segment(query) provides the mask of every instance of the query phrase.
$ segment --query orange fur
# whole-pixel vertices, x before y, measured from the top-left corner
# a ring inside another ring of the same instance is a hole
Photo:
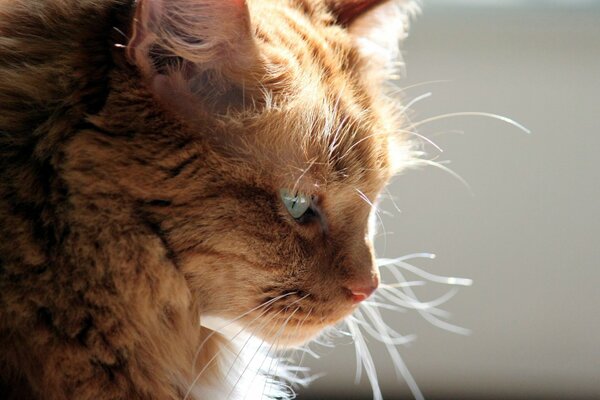
[[[379,52],[395,53],[396,41],[405,31],[406,13],[402,0],[335,15],[340,3],[311,0],[92,0],[0,0],[0,349],[0,388],[8,398],[73,399],[178,399],[184,397],[198,370],[210,370],[196,385],[210,385],[224,373],[209,363],[227,343],[221,336],[199,326],[204,315],[233,319],[277,296],[288,295],[239,319],[242,325],[274,318],[257,331],[258,336],[291,344],[302,342],[347,316],[356,306],[349,300],[347,287],[378,279],[367,225],[371,208],[358,192],[374,201],[398,165],[403,168],[410,157],[410,142],[398,132],[403,122],[383,92],[382,77],[392,57],[373,60],[369,43],[377,43]],[[315,197],[322,214],[322,223],[299,224],[288,215],[277,193],[287,187]],[[392,47],[388,48],[369,35],[369,18],[377,14],[377,27],[383,23],[381,7],[394,7]],[[271,325],[285,322],[290,326],[275,338]]]

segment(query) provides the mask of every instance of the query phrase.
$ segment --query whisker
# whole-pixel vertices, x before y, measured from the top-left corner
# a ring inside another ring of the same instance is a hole
[[[341,143],[339,140],[340,134],[343,133],[345,127],[350,117],[349,115],[346,115],[341,121],[338,125],[336,129],[330,144],[329,147],[328,155],[328,159],[332,159],[335,152]]]
[[[276,377],[280,377],[280,373],[278,373],[278,369],[280,365],[283,358],[283,356],[279,356],[276,361],[274,371],[272,376]],[[283,386],[287,387],[291,394],[295,396],[295,392],[292,386],[293,385],[295,381],[293,380],[288,376],[287,381],[291,384]],[[304,318],[299,321],[296,325],[296,327],[292,336],[294,336],[297,334],[300,327],[303,322],[305,322],[307,317],[305,316]],[[271,375],[270,371],[269,369],[268,375]],[[298,307],[295,312],[299,310],[300,308]],[[277,352],[277,349],[274,351]]]
[[[296,334],[309,318],[312,312],[314,307],[311,307],[308,312],[305,316],[299,323],[295,331],[295,335]],[[304,357],[306,353],[304,352],[303,351],[300,360],[298,364],[298,368],[301,368]],[[297,378],[297,370],[290,381],[295,382]],[[293,356],[294,358],[298,350],[298,348],[295,348]]]
[[[346,324],[349,330],[352,334],[354,338],[357,357],[357,381],[360,381],[360,371],[363,369],[358,366],[363,365],[365,370],[373,391],[373,400],[383,400],[382,394],[381,392],[373,359],[358,326],[352,321],[347,319]]]
[[[469,192],[471,196],[474,196],[474,193],[471,187],[465,179],[457,173],[451,169],[445,166],[441,163],[433,160],[421,159],[416,159],[412,162],[417,166],[421,164],[423,165],[432,166],[441,170],[449,174],[460,182]]]
[[[235,382],[232,387],[227,397],[228,400],[234,392],[237,386],[248,369],[250,365],[254,359],[261,349],[263,344],[265,343],[265,339],[262,339],[261,342],[252,356],[247,362],[244,368]],[[274,315],[271,318],[264,322],[262,326],[264,326],[272,321],[280,314],[287,309],[283,308]],[[269,330],[268,335],[270,335],[273,330],[277,326],[273,325]],[[257,373],[259,373],[262,366],[258,368]],[[266,356],[268,356],[268,352]]]
[[[122,30],[118,28],[113,26],[113,30],[114,30],[120,34],[124,38],[128,40],[130,40],[130,39]]]
[[[417,311],[425,320],[440,328],[461,334],[469,334],[469,330],[453,325],[439,318],[449,318],[450,314],[435,307],[448,302],[458,291],[458,286],[470,286],[473,281],[469,279],[440,276],[427,272],[408,263],[409,260],[421,258],[432,259],[436,256],[428,253],[416,253],[393,259],[377,259],[376,263],[379,268],[387,267],[390,273],[396,281],[392,283],[382,283],[372,299],[361,303],[352,316],[346,318],[345,322],[354,340],[357,360],[356,381],[360,382],[363,369],[364,369],[373,391],[373,399],[378,400],[382,399],[381,389],[378,382],[374,363],[362,331],[385,345],[392,360],[397,377],[405,381],[416,400],[423,400],[423,395],[399,353],[397,346],[406,344],[416,339],[416,335],[403,335],[397,332],[384,322],[380,310],[403,311],[410,309]],[[444,294],[432,300],[425,302],[419,300],[411,287],[425,285],[426,281],[454,286]],[[401,268],[414,274],[425,280],[408,281],[401,272]]]
[[[343,160],[350,154],[352,150],[363,142],[367,140],[380,134],[379,132],[375,132],[364,137],[357,141],[345,151],[345,152],[339,159],[339,160]]]
[[[245,342],[239,350],[235,358],[232,362],[230,367],[225,375],[225,377],[229,376],[235,365],[237,361],[252,338],[254,338],[255,333],[260,329],[261,329],[278,316],[278,315],[285,310],[283,308],[261,324],[255,327],[249,335]],[[257,319],[265,313],[268,312],[268,308],[265,311],[255,318],[252,322]],[[243,373],[242,373],[238,379],[242,379]],[[252,359],[250,359],[249,365]],[[270,335],[270,330],[269,333]]]
[[[384,253],[387,248],[387,234],[385,226],[383,222],[383,220],[379,212],[377,205],[372,202],[371,201],[360,189],[356,188],[355,189],[355,190],[358,194],[360,198],[368,204],[375,213],[378,220],[381,226],[383,231],[384,243]]]
[[[439,131],[429,134],[429,136],[438,137],[444,135],[451,134],[464,135],[465,133],[465,131],[456,129],[450,129],[452,130],[447,130]]]
[[[375,301],[370,300],[365,302],[366,303],[370,306],[388,310],[399,312],[405,312],[406,310],[407,309],[401,307],[388,304],[379,302],[375,302]]]
[[[223,325],[215,329],[211,329],[212,331],[200,344],[198,349],[195,353],[193,360],[193,367],[195,364],[198,356],[203,347],[206,343],[211,337],[225,328],[238,321],[249,314],[261,308],[266,307],[279,300],[286,297],[297,293],[295,292],[290,292],[273,298],[247,311],[235,318],[228,321]]]
[[[236,322],[250,313],[264,307],[267,307],[249,323],[251,324],[267,312],[269,309],[268,307],[277,301],[288,296],[295,294],[297,292],[289,292],[269,300],[249,310],[237,317],[229,321],[218,328],[211,331],[211,333],[202,341],[194,355],[192,368],[195,368],[196,361],[202,348],[211,337],[225,328]],[[196,384],[202,375],[212,364],[222,352],[221,348],[203,367],[189,386],[189,388],[182,400],[186,400],[191,393]],[[242,327],[236,334],[228,339],[232,341],[248,328]],[[265,322],[266,323],[273,319],[278,313]]]
[[[453,113],[449,113],[427,118],[418,122],[413,123],[411,126],[412,128],[416,128],[422,125],[435,121],[447,118],[467,116],[471,116],[486,117],[499,120],[515,127],[527,134],[531,134],[531,131],[519,123],[507,117],[500,115],[492,113],[482,112],[457,112]]]
[[[402,335],[396,332],[381,322],[384,327],[385,327],[383,332],[370,326],[370,325],[364,318],[359,308],[355,311],[355,315],[363,317],[362,322],[358,317],[355,321],[370,335],[375,339],[385,344],[396,345],[404,345],[408,343],[412,342],[416,339],[416,335]],[[372,309],[368,307],[363,307],[364,310],[372,311]]]
[[[409,281],[407,282],[400,282],[389,284],[384,283],[380,283],[379,287],[383,289],[388,288],[399,288],[409,286],[424,286],[426,283],[423,281]]]
[[[224,348],[220,348],[215,354],[203,367],[197,375],[190,385],[188,390],[183,400],[186,400],[191,393],[194,387],[200,378],[207,369],[216,361],[218,356],[222,354]],[[229,339],[231,341],[236,340],[234,339],[247,329],[246,327],[242,327],[236,334]],[[276,314],[267,320],[262,323],[261,327],[265,325],[269,322],[276,317],[277,314],[284,310],[282,309]],[[255,318],[250,322],[252,323],[269,310],[265,309]],[[214,331],[208,336],[211,336],[218,331]],[[250,336],[246,342],[246,344],[248,341],[251,337]],[[206,339],[202,342],[205,343]],[[245,344],[242,348],[243,351]]]
[[[421,302],[411,297],[404,293],[399,290],[399,291],[393,293],[382,291],[380,294],[380,296],[398,306],[405,309],[420,310],[425,311],[428,313],[441,317],[449,317],[449,314],[445,311],[432,307],[419,307]]]
[[[457,326],[441,320],[433,315],[434,308],[425,310],[416,308],[416,311],[425,319],[432,324],[442,329],[450,331],[459,334],[466,335],[470,334],[470,330]],[[415,301],[419,302],[417,297],[411,287],[403,288],[407,295],[414,299]],[[396,276],[398,280],[404,280],[403,274],[398,270],[390,270]]]
[[[398,206],[393,195],[390,193],[388,187],[384,187],[386,188],[384,189],[387,195],[386,197],[381,197],[384,198],[391,200],[394,207],[397,212],[400,213],[402,212],[400,208]]]
[[[257,377],[260,373],[266,360],[269,358],[269,354],[273,345],[272,343],[271,345],[265,354],[264,358],[259,367],[258,367],[254,376],[250,382],[250,386],[255,381]],[[277,315],[282,312],[286,310],[291,306],[307,298],[310,294],[306,294],[306,295],[296,300],[278,312]],[[264,338],[260,344],[257,350],[252,357],[249,362],[246,366],[240,377],[245,373],[247,368],[248,368],[249,364],[254,358],[265,342]],[[298,306],[297,308],[288,319],[292,317],[295,312],[300,308]],[[272,331],[275,326],[273,326],[269,331],[268,336]],[[248,397],[248,392],[247,394],[244,398]],[[238,381],[234,386],[238,384],[239,380]],[[268,379],[268,376],[265,378]],[[272,319],[268,320],[271,321]]]
[[[389,332],[390,331],[394,332],[384,323],[380,314],[376,309],[371,309],[367,307],[365,310],[376,327],[378,332],[382,337],[384,343],[393,362],[398,379],[403,378],[409,387],[416,400],[424,400],[424,397],[417,384],[400,355],[397,349],[393,344]]]
[[[428,307],[422,302],[417,299],[412,291],[408,292],[409,287],[401,288],[392,291],[381,290],[379,294],[395,304],[421,312],[422,311],[432,315],[448,318],[450,314],[445,311],[432,307]],[[390,270],[390,272],[398,281],[402,281],[406,278],[397,270]]]
[[[183,398],[183,400],[187,400],[196,384],[199,378],[208,367],[215,361],[220,354],[222,352],[218,351],[209,360],[206,365],[202,368],[197,376],[192,382]]]
[[[289,321],[293,316],[300,308],[301,307],[297,307],[291,315],[287,318],[282,326],[276,335],[276,339],[271,345],[269,349],[267,350],[266,357],[268,357],[272,349],[274,344],[277,343],[276,347],[275,348],[275,352],[276,352],[279,345],[279,343],[280,337],[283,332]],[[265,383],[263,389],[263,398],[266,389],[268,380],[271,374],[271,370],[273,363],[274,358],[272,358],[269,367],[267,371]]]
[[[262,339],[256,350],[248,362],[248,363],[242,372],[238,380],[239,381],[246,371],[252,361],[256,356],[260,352],[261,352],[266,341],[265,339]],[[269,358],[269,354],[265,352],[264,358],[260,365],[256,370],[255,374],[250,382],[250,387],[256,379],[259,374],[261,374],[262,367],[265,361]],[[269,335],[276,326],[274,325],[268,332]],[[247,392],[244,398],[245,400],[251,392]],[[232,390],[236,388],[237,382],[232,389]]]
[[[379,258],[376,260],[378,268],[396,266],[402,268],[432,282],[440,283],[450,285],[467,286],[471,286],[473,282],[471,279],[451,277],[446,277],[437,275],[427,272],[408,263],[404,260],[409,260],[415,258],[425,258],[434,259],[436,255],[427,253],[418,253],[393,259]]]
[[[298,351],[302,352],[303,356],[301,357],[304,357],[304,354],[307,354],[316,359],[320,359],[322,357],[321,356],[311,349],[310,346],[311,343],[308,343],[303,346],[297,348]]]
[[[440,83],[444,83],[453,82],[450,80],[429,80],[431,81],[426,81],[414,84],[404,87],[400,87],[399,90],[402,91],[406,91],[406,90],[414,88],[432,84]]]
[[[292,189],[292,193],[296,193],[302,179],[315,164],[316,163],[318,159],[317,158],[313,158],[308,164],[309,165],[305,168],[303,170],[299,177],[296,180],[294,185]]]
[[[414,98],[410,101],[403,107],[401,108],[400,113],[404,114],[404,113],[412,107],[416,103],[429,97],[431,97],[432,93],[433,92],[428,92]]]
[[[428,143],[435,148],[438,152],[442,153],[445,151],[431,139],[421,134],[411,130],[407,130],[401,129],[397,131],[400,132],[405,133],[413,135],[422,140]]]
[[[434,309],[438,306],[444,304],[457,294],[459,290],[457,287],[453,287],[447,292],[443,295],[433,300],[425,302],[417,302],[415,301],[405,294],[398,290],[392,292],[392,295],[400,296],[402,298],[411,299],[411,306],[415,309],[421,309],[423,310]]]

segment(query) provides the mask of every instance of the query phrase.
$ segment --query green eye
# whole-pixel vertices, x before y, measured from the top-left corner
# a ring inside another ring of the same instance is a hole
[[[311,197],[298,193],[293,193],[287,189],[280,189],[280,195],[283,203],[290,214],[294,219],[299,219],[310,209],[311,205]]]

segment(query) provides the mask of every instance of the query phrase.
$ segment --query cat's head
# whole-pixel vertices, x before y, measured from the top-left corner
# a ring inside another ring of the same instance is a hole
[[[408,1],[356,0],[138,0],[120,63],[113,74],[112,92],[104,110],[89,120],[113,134],[94,150],[96,160],[104,158],[112,164],[108,172],[135,200],[144,219],[151,222],[181,268],[202,314],[238,320],[261,337],[289,344],[303,341],[343,318],[376,289],[379,279],[373,252],[374,203],[391,176],[411,160],[409,141],[401,132],[402,116],[383,92],[384,81],[393,68],[399,39],[404,36],[411,7]]]

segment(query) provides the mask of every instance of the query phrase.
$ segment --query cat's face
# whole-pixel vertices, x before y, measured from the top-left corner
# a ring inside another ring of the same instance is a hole
[[[110,131],[148,131],[140,146],[113,143],[113,149],[95,148],[95,156],[128,163],[127,172],[108,172],[127,175],[123,184],[143,198],[144,215],[158,226],[181,269],[202,314],[236,319],[257,335],[280,344],[300,343],[351,313],[358,302],[366,298],[378,286],[378,272],[374,262],[372,235],[373,204],[396,168],[410,157],[410,146],[398,132],[400,122],[381,93],[381,78],[394,49],[406,19],[402,2],[368,1],[244,1],[139,0],[126,54],[134,68],[115,72],[114,92],[103,112],[92,121]],[[374,28],[392,35],[392,49],[368,36]],[[129,76],[136,69],[141,72],[138,80]]]
[[[185,184],[214,199],[203,204],[203,213],[197,217],[200,224],[211,223],[210,237],[202,238],[203,246],[186,254],[186,266],[192,286],[200,288],[201,301],[207,313],[231,319],[255,309],[241,319],[258,334],[282,343],[303,341],[349,314],[358,302],[370,294],[378,285],[378,272],[375,266],[369,221],[373,216],[373,204],[391,174],[386,126],[379,123],[347,93],[344,105],[321,107],[310,122],[290,109],[273,111],[253,117],[254,121],[245,121],[235,134],[247,136],[247,144],[237,144],[236,153],[243,147],[243,154],[224,161],[221,155],[215,157],[211,174],[224,180],[219,182],[191,181]],[[183,234],[182,240],[189,240],[189,234]]]

